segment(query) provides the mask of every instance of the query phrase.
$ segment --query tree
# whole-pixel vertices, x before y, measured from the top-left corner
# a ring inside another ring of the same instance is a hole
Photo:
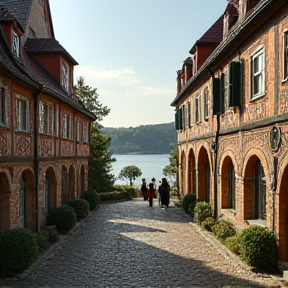
[[[116,161],[116,159],[112,157],[112,152],[108,150],[109,144],[110,146],[111,137],[103,137],[99,131],[99,127],[97,124],[93,124],[91,131],[91,146],[90,150],[91,158],[89,162],[89,174],[88,172],[89,180],[89,189],[95,190],[100,193],[102,192],[111,191],[113,185],[115,181],[114,175],[110,174],[112,167],[112,163]]]
[[[169,159],[170,163],[170,164],[164,167],[163,170],[163,174],[168,177],[169,177],[170,181],[170,183],[173,183],[173,187],[174,186],[178,188],[178,157],[177,148],[172,151],[171,151]]]
[[[117,160],[112,157],[112,152],[108,150],[111,140],[111,136],[102,136],[100,132],[101,127],[99,123],[93,123],[91,129],[90,151],[91,157],[89,162],[88,181],[88,188],[91,190],[95,190],[98,192],[111,191],[113,185],[115,181],[114,176],[110,174],[112,167],[112,163]],[[84,78],[80,76],[75,87],[74,88],[79,102],[83,105],[91,112],[95,114],[97,120],[100,121],[109,114],[110,110],[107,106],[103,106],[98,99],[97,89],[89,86],[84,83]]]
[[[88,85],[86,85],[84,81],[84,77],[80,76],[77,80],[77,84],[74,87],[77,97],[78,101],[84,105],[86,109],[95,114],[97,120],[95,121],[101,121],[104,117],[108,115],[111,109],[106,106],[103,106],[98,99],[99,95],[98,93],[97,95],[97,88],[93,88]]]
[[[127,166],[123,168],[120,172],[118,176],[118,178],[124,180],[129,179],[130,183],[130,186],[134,185],[133,184],[133,180],[134,182],[136,178],[141,176],[142,174],[141,170],[136,166],[132,165],[131,166]]]

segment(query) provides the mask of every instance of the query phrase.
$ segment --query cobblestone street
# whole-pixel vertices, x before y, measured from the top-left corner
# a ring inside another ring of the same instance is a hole
[[[17,278],[0,280],[0,287],[46,287],[74,287],[192,287],[222,287],[226,285],[241,287],[261,287],[255,283],[262,283],[263,278],[253,273],[234,256],[229,254],[225,248],[216,241],[212,235],[195,224],[191,224],[191,217],[179,209],[174,207],[162,210],[154,201],[154,207],[150,208],[147,201],[139,198],[131,201],[104,204],[81,223],[71,233],[60,240],[54,245],[27,271]]]

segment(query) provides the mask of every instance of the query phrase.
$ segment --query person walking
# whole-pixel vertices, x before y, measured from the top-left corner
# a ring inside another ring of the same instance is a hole
[[[141,191],[141,195],[143,198],[145,202],[147,199],[147,186],[145,178],[142,179],[142,184],[140,189]]]
[[[154,185],[153,183],[149,183],[149,187],[147,193],[147,195],[149,203],[149,207],[153,207],[153,198],[155,197],[156,193],[156,188],[155,190]]]
[[[166,178],[162,178],[162,184],[160,185],[159,190],[161,197],[161,207],[164,208],[162,207],[168,208],[170,201],[170,186]]]

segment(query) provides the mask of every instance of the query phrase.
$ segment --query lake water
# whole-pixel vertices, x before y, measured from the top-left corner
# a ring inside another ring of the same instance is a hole
[[[112,169],[111,173],[118,177],[120,172],[124,167],[133,165],[138,167],[143,174],[134,181],[134,185],[139,186],[142,182],[142,178],[145,178],[148,185],[150,183],[152,178],[154,177],[158,183],[164,177],[165,177],[162,171],[164,167],[170,164],[169,157],[171,156],[168,154],[151,154],[146,155],[113,155],[117,162],[112,163]],[[129,182],[124,181],[116,179],[115,184],[118,185],[129,184]]]

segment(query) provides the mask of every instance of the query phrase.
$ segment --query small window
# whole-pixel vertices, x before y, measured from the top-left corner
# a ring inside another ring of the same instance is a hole
[[[40,101],[39,106],[39,133],[42,133],[48,135],[54,135],[54,107],[52,103],[48,103],[43,101]]]
[[[81,120],[77,119],[76,122],[76,141],[80,143],[81,141],[82,143],[82,136],[83,128],[83,124]]]
[[[200,109],[200,105],[199,101],[200,103],[200,99],[201,98],[197,97],[195,99],[195,122],[196,124],[200,122],[200,112],[199,107]]]
[[[63,88],[68,92],[69,92],[69,70],[68,66],[64,63],[62,63],[62,79],[61,83]]]
[[[208,121],[209,113],[209,90],[207,85],[204,90],[204,104],[203,102],[204,108],[203,106],[204,110],[203,108],[204,112],[204,120],[207,121]]]
[[[63,115],[63,138],[68,139],[72,139],[72,119],[70,115],[65,113]]]
[[[0,88],[0,125],[4,125],[5,126],[7,125],[6,120],[6,105],[5,90],[4,88]]]
[[[288,78],[288,30],[285,30],[283,34],[283,81],[286,81]]]
[[[19,36],[14,32],[13,31],[12,38],[12,53],[17,57],[19,57]]]
[[[89,137],[89,131],[88,127],[89,127],[88,123],[84,123],[83,126],[83,141],[84,143],[88,143]]]
[[[263,95],[264,93],[264,49],[259,49],[251,58],[251,99],[254,99],[259,97]]]
[[[228,110],[228,98],[229,86],[228,71],[227,71],[221,74],[221,91],[220,106],[221,114]]]
[[[29,101],[27,97],[21,95],[16,93],[16,118],[15,129],[18,131],[29,131],[29,120],[30,114]]]
[[[188,102],[188,106],[187,110],[189,111],[187,111],[188,125],[189,129],[192,125],[191,120],[191,101]]]

